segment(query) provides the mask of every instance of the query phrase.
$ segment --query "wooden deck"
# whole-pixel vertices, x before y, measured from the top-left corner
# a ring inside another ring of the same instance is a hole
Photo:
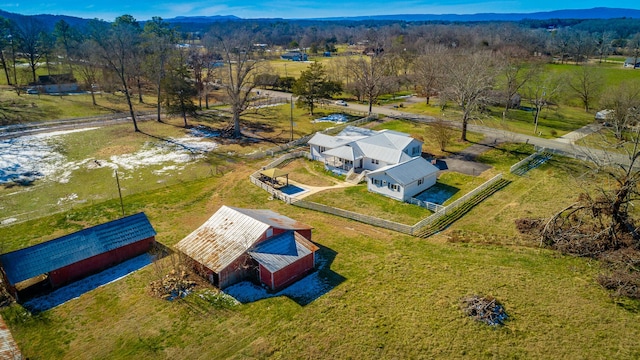
[[[0,359],[5,360],[14,360],[23,359],[23,358],[17,345],[3,319],[0,316]]]

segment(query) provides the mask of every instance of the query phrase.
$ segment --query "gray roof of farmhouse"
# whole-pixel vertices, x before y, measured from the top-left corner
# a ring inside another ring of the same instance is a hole
[[[417,157],[410,160],[394,165],[387,166],[371,172],[367,174],[367,177],[374,177],[379,174],[385,174],[395,180],[402,185],[407,185],[420,179],[431,175],[438,172],[440,170],[422,157]]]
[[[319,132],[317,132],[308,142],[308,144],[313,145],[322,146],[328,148],[335,148],[349,143],[354,140],[346,138],[341,138],[324,134]]]
[[[356,142],[336,148],[328,150],[323,153],[324,156],[332,156],[337,157],[343,159],[350,160],[354,161],[363,157],[364,155],[362,151],[357,144]]]
[[[17,283],[64,267],[75,263],[154,236],[156,233],[144,212],[132,215],[78,231],[71,234],[26,248],[0,255],[0,260],[9,281],[13,286]]]

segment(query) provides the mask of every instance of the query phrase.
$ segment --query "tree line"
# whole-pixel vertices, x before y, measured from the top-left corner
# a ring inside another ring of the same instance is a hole
[[[213,23],[203,32],[186,32],[158,17],[142,23],[129,15],[123,15],[110,22],[94,19],[81,26],[72,26],[63,19],[58,21],[50,31],[34,17],[23,17],[17,22],[0,17],[0,63],[7,84],[20,95],[29,83],[38,83],[37,72],[41,67],[48,72],[73,74],[92,95],[95,104],[95,90],[122,93],[127,101],[134,128],[138,132],[134,104],[145,102],[143,94],[154,94],[157,104],[157,120],[162,121],[162,111],[179,114],[187,125],[187,115],[209,106],[209,94],[214,90],[224,90],[224,102],[229,105],[235,136],[240,136],[240,122],[242,115],[251,110],[253,91],[260,86],[294,92],[312,113],[316,101],[341,93],[368,104],[370,112],[381,95],[405,89],[414,91],[426,98],[427,104],[435,97],[440,107],[455,106],[461,110],[464,141],[468,122],[490,105],[503,106],[503,119],[508,119],[510,109],[524,99],[534,109],[534,130],[541,110],[570,98],[581,103],[587,113],[596,106],[619,109],[612,113],[612,122],[620,129],[615,136],[622,137],[624,127],[633,121],[622,108],[632,108],[639,101],[635,84],[626,83],[605,93],[625,94],[625,104],[611,96],[600,97],[605,83],[600,72],[590,63],[604,61],[612,54],[640,57],[640,31],[622,38],[614,31],[589,31],[572,27],[534,28],[515,23],[434,24],[397,22],[312,22],[306,23],[283,21],[230,21]],[[278,57],[277,49],[295,48],[309,53],[324,52],[335,53],[338,44],[361,46],[349,47],[325,65],[313,64],[298,78],[276,75],[267,61]],[[578,64],[571,75],[560,76],[544,71],[544,64],[549,62]]]

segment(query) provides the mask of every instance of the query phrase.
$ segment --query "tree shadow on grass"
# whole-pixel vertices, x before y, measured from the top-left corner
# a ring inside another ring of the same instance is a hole
[[[347,279],[330,269],[330,265],[334,260],[337,254],[334,250],[319,244],[315,244],[320,248],[316,253],[316,261],[317,269],[308,275],[282,290],[275,292],[271,292],[251,282],[245,281],[232,286],[225,289],[224,292],[234,298],[241,303],[249,303],[268,298],[286,296],[301,306],[306,306],[330,291]]]

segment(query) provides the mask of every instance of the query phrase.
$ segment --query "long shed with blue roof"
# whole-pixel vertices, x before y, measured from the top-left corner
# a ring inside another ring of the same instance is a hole
[[[17,299],[18,292],[34,283],[33,279],[41,278],[39,284],[45,283],[45,287],[53,289],[74,281],[146,252],[150,249],[155,240],[156,232],[144,213],[139,213],[89,228],[29,247],[0,255],[0,263],[4,280],[8,288]]]

